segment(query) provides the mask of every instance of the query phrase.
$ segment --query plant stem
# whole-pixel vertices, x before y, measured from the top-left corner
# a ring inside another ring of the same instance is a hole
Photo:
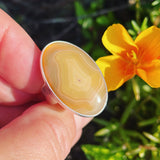
[[[128,119],[130,114],[131,114],[131,112],[134,106],[136,106],[137,102],[134,98],[127,107],[123,113],[121,118],[120,121],[121,124],[124,125]]]
[[[132,78],[131,80],[134,94],[135,96],[135,98],[138,102],[140,99],[140,89],[138,84],[136,80],[134,79],[136,78]]]
[[[152,96],[149,98],[159,107],[160,107],[160,103],[158,99]]]
[[[135,5],[136,9],[136,21],[138,24],[139,25],[140,25],[140,21],[141,17],[140,12],[141,5],[140,4],[140,0],[136,0],[136,7]]]
[[[142,127],[154,124],[157,122],[158,118],[156,117],[151,118],[146,120],[144,120],[138,123],[138,126]]]

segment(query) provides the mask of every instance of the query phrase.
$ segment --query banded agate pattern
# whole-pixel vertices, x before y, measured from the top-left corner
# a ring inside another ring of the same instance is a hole
[[[78,47],[67,42],[61,41],[56,41],[47,46],[43,52],[42,63],[44,73],[47,81],[50,87],[63,104],[68,107],[78,113],[82,115],[95,115],[102,110],[106,103],[107,97],[107,91],[105,82],[101,73],[99,69],[93,60],[82,50]]]

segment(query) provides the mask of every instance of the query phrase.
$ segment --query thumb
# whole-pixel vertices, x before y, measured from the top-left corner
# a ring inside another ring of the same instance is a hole
[[[67,155],[70,151],[71,148],[76,142],[79,138],[81,134],[82,128],[91,120],[88,118],[83,118],[75,115],[69,111],[61,108],[58,104],[54,105],[50,105],[45,102],[38,104],[31,107],[27,110],[20,116],[0,130],[0,159],[11,160],[41,160],[64,160]]]

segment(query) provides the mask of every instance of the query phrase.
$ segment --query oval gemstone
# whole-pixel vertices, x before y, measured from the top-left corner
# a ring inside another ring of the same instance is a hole
[[[50,44],[44,49],[42,57],[42,65],[44,74],[47,81],[50,87],[62,103],[64,105],[68,107],[72,110],[82,115],[95,115],[101,111],[104,107],[106,105],[107,97],[108,96],[105,81],[98,67],[94,61],[84,51],[78,47],[67,42],[57,41]]]

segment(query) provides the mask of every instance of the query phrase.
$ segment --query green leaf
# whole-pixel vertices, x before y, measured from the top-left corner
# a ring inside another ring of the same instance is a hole
[[[147,138],[156,143],[160,143],[160,139],[159,139],[151,134],[146,132],[143,132],[143,133]]]
[[[133,130],[124,130],[125,134],[128,136],[141,140],[143,144],[147,144],[148,142],[148,141],[142,134],[137,131]]]
[[[126,152],[126,155],[129,157],[134,157],[132,156],[136,155],[140,153],[142,149],[141,148],[138,148],[134,149],[130,151]]]
[[[136,36],[137,35],[135,31],[131,29],[129,29],[128,32],[131,36]]]
[[[98,24],[102,26],[108,26],[113,23],[115,22],[115,18],[113,13],[111,12],[106,15],[103,15],[96,18],[97,25]]]
[[[148,24],[147,26],[148,21],[148,17],[145,17],[141,25],[141,31],[143,31],[148,28]]]
[[[103,26],[108,25],[109,20],[106,16],[102,15],[104,16],[100,16],[96,18],[96,22],[100,25],[105,25]]]
[[[138,102],[140,99],[140,87],[136,80],[133,78],[132,77],[132,81],[131,79],[132,83],[133,90],[135,97],[135,98]]]
[[[108,135],[111,131],[107,128],[103,128],[99,130],[95,133],[95,136],[103,136]]]
[[[91,4],[91,9],[93,9],[93,10],[97,9],[97,2],[95,1],[94,0]]]
[[[95,133],[95,136],[103,136],[108,135],[113,131],[117,130],[119,126],[119,123],[112,123],[112,122],[108,124],[107,127],[103,128],[99,130]]]
[[[148,84],[144,84],[143,86],[142,84],[142,88],[145,92],[150,93],[151,93],[152,89]]]
[[[159,4],[160,2],[160,0],[156,0],[152,2],[152,6],[155,6]]]
[[[136,21],[132,20],[131,23],[132,26],[134,30],[138,33],[141,31],[139,26]]]
[[[85,19],[84,19],[82,23],[82,27],[85,29],[89,28],[93,26],[93,20],[91,18],[87,18]]]
[[[92,10],[93,11],[103,8],[104,4],[103,6],[104,0],[92,0],[90,6],[90,7]]]
[[[82,5],[79,1],[75,1],[74,6],[75,4],[75,8],[76,14],[77,16],[81,16],[86,15],[85,9],[84,9]]]
[[[93,121],[94,122],[102,126],[108,126],[109,124],[109,122],[103,119],[98,118],[94,118]]]
[[[74,3],[76,15],[78,18],[78,23],[82,25],[83,21],[82,19],[79,19],[79,17],[81,17],[87,14],[84,8],[80,2],[79,1],[75,1],[75,3]]]
[[[87,17],[87,12],[85,10],[83,6],[79,1],[75,1],[74,6],[75,4],[75,10],[78,21],[79,24],[82,25],[82,26],[84,29],[89,28],[93,26],[93,22],[92,18],[87,18],[86,15]]]
[[[145,120],[139,122],[138,124],[141,128],[142,127],[154,124],[157,122],[157,117],[155,117]]]

